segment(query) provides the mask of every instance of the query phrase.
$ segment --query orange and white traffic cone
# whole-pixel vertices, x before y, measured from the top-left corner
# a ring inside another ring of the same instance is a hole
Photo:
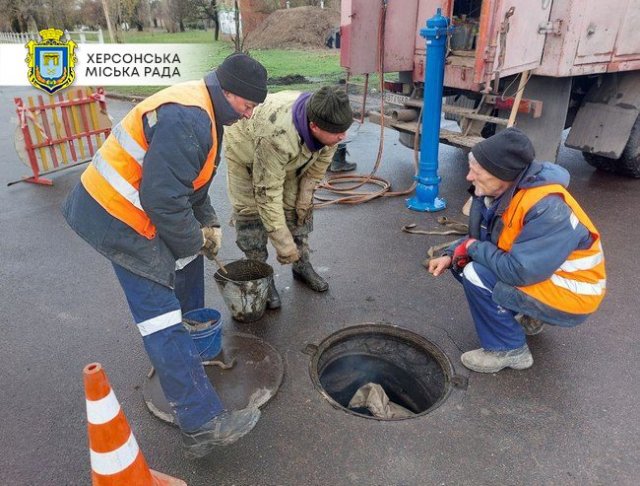
[[[187,486],[184,481],[149,469],[145,459],[130,428],[124,413],[109,383],[106,373],[100,363],[91,363],[83,369],[85,390],[92,475],[92,482],[94,486],[132,485],[139,486]]]

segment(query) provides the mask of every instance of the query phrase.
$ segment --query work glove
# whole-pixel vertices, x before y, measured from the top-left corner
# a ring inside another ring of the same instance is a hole
[[[222,237],[222,231],[220,227],[202,227],[203,241],[203,246],[200,252],[210,260],[214,259],[221,247]]]
[[[298,189],[298,193],[295,206],[297,218],[297,226],[302,226],[308,223],[312,216],[314,191],[317,184],[317,181],[307,177],[302,177],[299,183]]]
[[[268,233],[269,238],[277,253],[277,260],[283,264],[289,264],[298,261],[300,256],[292,235],[288,228],[282,227]]]
[[[452,264],[453,270],[457,272],[461,272],[464,268],[471,260],[471,258],[468,253],[468,246],[476,240],[472,238],[467,238],[460,243],[454,250],[452,260]]]

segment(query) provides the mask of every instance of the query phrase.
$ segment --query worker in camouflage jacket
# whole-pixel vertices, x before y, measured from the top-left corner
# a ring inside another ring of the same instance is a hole
[[[313,227],[313,195],[315,187],[322,179],[331,163],[338,143],[344,139],[353,119],[353,115],[346,92],[338,87],[323,87],[313,94],[288,91],[267,96],[265,102],[256,109],[252,118],[242,121],[227,129],[224,142],[224,152],[227,163],[228,191],[233,208],[238,247],[250,258],[265,262],[268,256],[267,243],[269,239],[275,249],[279,263],[292,264],[293,277],[301,281],[314,291],[321,292],[328,290],[328,282],[314,271],[310,261],[308,239]],[[269,287],[268,307],[272,309],[280,307],[280,298],[273,280]]]
[[[507,367],[519,370],[532,367],[533,359],[525,337],[540,332],[545,324],[569,328],[582,323],[598,308],[606,292],[605,262],[599,232],[584,211],[567,190],[569,175],[565,169],[552,163],[534,161],[534,149],[528,137],[518,128],[509,128],[473,146],[469,158],[469,171],[466,179],[473,184],[474,195],[469,220],[469,236],[455,243],[439,257],[429,261],[429,272],[438,277],[447,268],[451,268],[454,276],[462,283],[481,348],[463,353],[461,359],[464,366],[476,372],[493,373]]]

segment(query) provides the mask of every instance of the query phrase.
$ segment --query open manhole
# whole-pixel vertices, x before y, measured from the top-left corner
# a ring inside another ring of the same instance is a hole
[[[333,405],[355,415],[378,420],[400,420],[422,416],[436,409],[448,396],[452,384],[453,368],[447,356],[434,344],[417,334],[397,327],[382,325],[360,325],[347,328],[331,335],[316,348],[310,363],[310,372],[313,383]],[[388,417],[373,414],[368,407],[353,407],[355,394],[369,384],[380,385],[391,403],[411,412],[405,416]]]

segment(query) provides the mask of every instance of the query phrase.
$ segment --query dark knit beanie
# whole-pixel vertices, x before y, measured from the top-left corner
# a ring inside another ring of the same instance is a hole
[[[506,181],[512,181],[516,179],[521,172],[529,166],[535,157],[535,150],[530,140],[524,132],[517,128],[512,127],[504,130],[476,144],[471,150],[475,158],[481,166],[491,174],[501,180]]]
[[[321,129],[331,133],[338,133],[345,132],[351,126],[353,119],[353,114],[348,97],[344,89],[337,86],[324,86],[317,91],[309,98],[307,106],[307,114],[309,121],[313,122]]]
[[[243,98],[256,103],[262,103],[266,97],[267,93],[267,71],[259,62],[248,56],[242,53],[234,53],[227,57],[216,70],[216,74],[218,78],[220,85],[223,89]]]

